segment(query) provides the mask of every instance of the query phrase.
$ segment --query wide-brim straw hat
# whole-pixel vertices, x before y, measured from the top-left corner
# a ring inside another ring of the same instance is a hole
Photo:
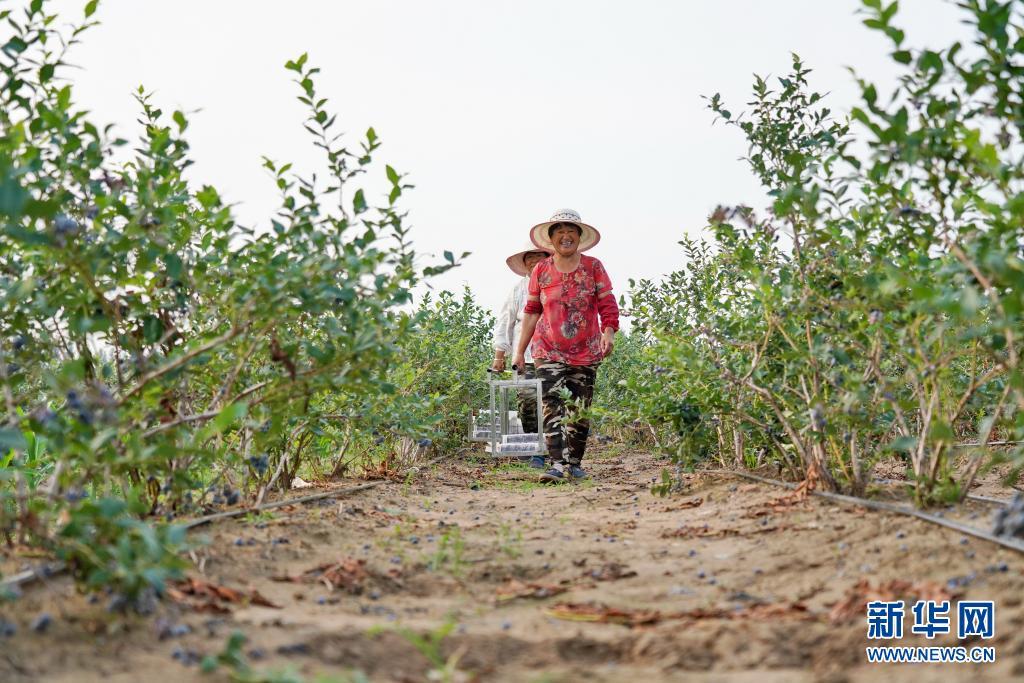
[[[583,252],[592,248],[598,244],[601,238],[600,232],[592,226],[582,222],[580,215],[572,209],[562,209],[555,212],[549,220],[534,226],[530,232],[531,241],[540,249],[555,252],[554,246],[548,234],[548,229],[553,225],[559,223],[567,223],[577,225],[581,231],[580,241],[578,251]]]
[[[535,252],[541,252],[550,255],[553,251],[548,248],[540,248],[530,243],[526,248],[510,256],[506,259],[506,263],[511,270],[518,275],[525,277],[530,275],[530,270],[527,269],[525,262],[525,256],[530,253]]]

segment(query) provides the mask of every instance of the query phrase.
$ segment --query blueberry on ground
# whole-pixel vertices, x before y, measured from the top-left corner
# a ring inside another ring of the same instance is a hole
[[[127,598],[122,594],[116,593],[111,596],[111,597],[106,606],[106,610],[112,613],[119,612],[123,612],[127,609],[129,602]]]
[[[45,612],[40,614],[32,621],[30,626],[31,630],[37,633],[45,633],[53,623],[53,620],[50,614]]]
[[[277,653],[282,655],[303,654],[307,654],[312,650],[308,644],[299,642],[292,644],[279,646],[277,649]]]

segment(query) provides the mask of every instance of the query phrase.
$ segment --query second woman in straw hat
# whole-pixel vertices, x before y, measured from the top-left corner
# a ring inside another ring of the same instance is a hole
[[[492,366],[495,371],[505,371],[507,357],[513,354],[518,344],[521,332],[530,273],[535,265],[549,256],[551,251],[529,244],[526,248],[508,257],[505,262],[515,274],[521,278],[509,293],[497,317],[493,333],[495,354]],[[518,410],[525,433],[538,433],[536,397],[534,391],[520,391],[518,397],[519,401]],[[527,352],[522,366],[517,369],[528,379],[534,379],[534,368],[532,356]],[[542,470],[546,464],[543,456],[534,456],[529,465]]]

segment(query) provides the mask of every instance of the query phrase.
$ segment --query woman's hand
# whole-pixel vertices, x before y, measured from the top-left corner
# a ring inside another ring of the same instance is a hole
[[[491,367],[495,372],[503,372],[505,369],[506,361],[504,353],[496,354]]]
[[[600,349],[604,357],[610,356],[612,354],[614,346],[614,330],[610,328],[606,328],[602,334],[600,342]]]
[[[518,372],[522,373],[525,369],[525,353],[517,353],[514,357],[512,363],[514,369]]]

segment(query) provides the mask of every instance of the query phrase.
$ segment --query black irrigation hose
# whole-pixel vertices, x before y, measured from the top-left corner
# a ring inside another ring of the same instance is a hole
[[[300,504],[347,495],[379,486],[389,480],[382,479],[377,481],[350,487],[262,504],[258,506],[216,513],[191,520],[183,525],[186,531],[214,521],[236,517],[288,505]],[[13,589],[40,579],[50,578],[61,574],[68,568],[61,561],[36,567],[14,575],[0,582],[0,591]],[[421,467],[429,467],[439,463],[444,457],[436,457]]]
[[[1024,542],[1013,538],[995,536],[982,530],[924,512],[908,506],[869,500],[841,494],[812,490],[810,494],[849,505],[910,516],[1000,545],[1024,554]],[[715,473],[730,474],[755,481],[785,488],[794,491],[798,485],[767,478],[741,471],[720,469],[722,470],[701,470],[695,473]]]
[[[301,504],[318,500],[350,494],[376,487],[388,480],[380,480],[356,486],[289,499],[285,499],[252,507],[216,513],[191,520],[183,525],[185,529],[192,529],[214,521],[235,517],[294,504]]]
[[[1004,499],[974,494],[967,494],[966,499],[1002,506],[1009,505],[1013,499]],[[881,479],[875,479],[873,483],[888,485],[912,485],[911,481],[887,479],[883,478]]]

